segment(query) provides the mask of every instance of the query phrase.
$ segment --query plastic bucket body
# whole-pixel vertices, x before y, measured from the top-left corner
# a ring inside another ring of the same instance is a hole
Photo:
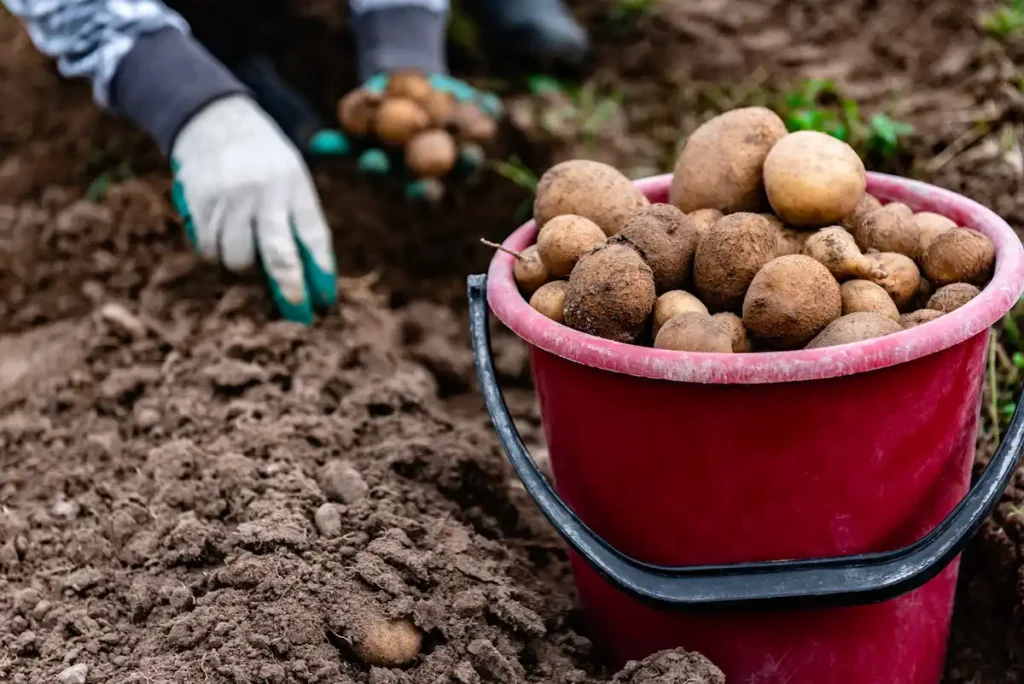
[[[1010,309],[1024,288],[1024,260],[1019,239],[1001,219],[968,199],[919,183],[871,173],[868,190],[884,201],[903,201],[916,211],[935,211],[990,235],[997,247],[996,275],[984,292],[962,308],[924,326],[865,342],[824,349],[740,355],[679,353],[621,344],[588,336],[552,322],[530,309],[514,286],[512,256],[497,254],[488,273],[487,294],[492,311],[530,345],[534,377],[558,493],[588,528],[624,554],[649,564],[683,566],[833,557],[886,551],[917,542],[943,521],[969,490],[989,327]],[[884,602],[849,607],[792,611],[672,611],[632,597],[572,553],[572,565],[580,602],[593,638],[615,660],[638,659],[660,649],[682,647],[703,652],[722,668],[731,682],[767,684],[936,684],[941,676],[956,583],[955,560],[917,589]],[[652,201],[665,201],[669,178],[661,177],[639,182]],[[507,248],[521,249],[534,241],[535,228],[527,223],[506,241]]]

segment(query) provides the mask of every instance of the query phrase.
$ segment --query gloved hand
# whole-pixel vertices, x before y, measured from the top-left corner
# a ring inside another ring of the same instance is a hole
[[[234,95],[212,102],[189,120],[179,133],[170,152],[175,179],[171,196],[183,220],[188,237],[200,254],[237,273],[259,263],[267,277],[275,303],[285,319],[311,325],[314,310],[323,311],[337,302],[336,270],[330,233],[312,179],[299,152],[270,118],[246,95]]]

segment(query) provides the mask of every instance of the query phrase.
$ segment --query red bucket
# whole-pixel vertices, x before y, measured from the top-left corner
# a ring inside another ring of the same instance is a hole
[[[870,173],[868,190],[880,199],[938,213],[985,233],[996,243],[997,263],[993,280],[976,299],[933,322],[886,337],[825,349],[737,355],[675,352],[622,344],[586,335],[553,322],[533,310],[517,291],[510,255],[497,253],[486,276],[471,276],[469,290],[474,350],[485,401],[505,450],[531,495],[569,544],[577,589],[591,635],[603,651],[619,662],[677,646],[701,652],[717,663],[734,684],[936,684],[941,676],[953,602],[959,551],[992,509],[1016,467],[1024,437],[1024,414],[1015,415],[997,455],[971,488],[970,481],[989,328],[1010,309],[1024,290],[1024,249],[1011,228],[995,214],[967,198],[918,182]],[[487,334],[487,302],[500,320],[528,343],[555,480],[553,490],[533,464],[515,431],[496,383]],[[662,176],[637,183],[652,201],[666,201],[669,177]],[[536,229],[531,222],[518,229],[504,245],[520,251],[534,241]]]

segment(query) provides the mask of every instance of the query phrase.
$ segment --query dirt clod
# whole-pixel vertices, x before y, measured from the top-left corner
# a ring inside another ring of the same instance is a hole
[[[323,466],[318,479],[320,487],[326,497],[332,501],[344,504],[352,504],[365,497],[369,488],[362,476],[350,463],[340,460],[332,460]]]
[[[58,676],[58,680],[59,684],[86,684],[88,673],[88,665],[80,663],[69,667],[62,671]]]

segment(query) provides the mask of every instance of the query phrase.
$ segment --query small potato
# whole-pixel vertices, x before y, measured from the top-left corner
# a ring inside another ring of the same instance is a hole
[[[761,268],[774,258],[777,244],[776,233],[764,217],[750,213],[736,213],[724,217],[713,226],[698,244],[694,259],[694,283],[698,295],[711,311],[738,311],[742,305],[744,296],[750,283]]]
[[[906,330],[926,323],[936,319],[944,314],[940,311],[929,309],[921,309],[913,312],[900,315],[899,322],[902,328]]]
[[[808,237],[804,244],[803,253],[824,265],[836,279],[841,281],[852,278],[881,278],[888,274],[860,251],[853,236],[839,226],[833,226],[817,231]]]
[[[422,645],[422,634],[409,620],[396,620],[375,622],[363,628],[353,641],[352,645],[356,655],[368,664],[383,667],[399,667],[407,664],[416,658]]]
[[[886,273],[885,277],[880,278],[872,276],[865,278],[879,285],[885,290],[901,312],[911,310],[920,289],[921,274],[915,262],[910,258],[901,254],[889,252],[884,252],[866,255],[876,266]]]
[[[389,75],[385,93],[387,98],[407,98],[422,104],[428,100],[431,96],[435,92],[428,79],[423,73],[415,70],[394,71]]]
[[[497,132],[497,123],[474,104],[470,102],[456,103],[450,113],[450,120],[459,138],[481,144],[485,144],[493,140]]]
[[[724,216],[718,209],[701,209],[687,214],[698,234],[701,239],[713,225]]]
[[[824,226],[837,223],[852,212],[864,196],[866,188],[866,173],[862,162],[856,153],[848,144],[826,134],[814,131],[798,131],[788,135],[772,147],[764,162],[764,181],[770,203],[776,214],[786,223],[795,226]]]
[[[665,323],[655,339],[654,346],[659,349],[690,352],[733,353],[733,343],[730,332],[709,314],[697,311],[692,311],[677,315]]]
[[[966,283],[954,283],[940,288],[932,295],[927,304],[927,308],[939,311],[943,313],[949,313],[959,308],[980,294],[980,290],[973,285]]]
[[[869,214],[883,206],[879,200],[868,193],[865,193],[862,198],[850,213],[840,221],[840,225],[852,234],[858,230],[862,219]]]
[[[843,314],[839,284],[824,266],[808,256],[800,255],[787,255],[772,260],[755,275],[743,301],[743,326],[769,346],[778,349],[796,349],[805,345],[832,321]]]
[[[786,126],[776,113],[762,107],[747,107],[728,111],[705,122],[690,135],[676,162],[670,194],[670,202],[688,213],[703,209],[716,209],[726,214],[737,212],[759,212],[767,208],[762,168],[771,147],[787,135]]]
[[[742,319],[737,315],[730,312],[721,312],[712,315],[712,318],[716,320],[728,333],[732,342],[732,348],[734,353],[748,353],[753,352],[754,348],[747,331],[743,324]]]
[[[937,213],[929,212],[919,212],[914,215],[914,221],[918,228],[920,239],[920,247],[919,258],[930,246],[932,241],[940,234],[957,228],[957,224],[950,219]]]
[[[688,218],[675,206],[667,204],[652,204],[639,210],[626,222],[619,234],[636,245],[653,271],[658,292],[663,292],[684,286],[689,279],[692,266],[693,255],[699,238],[696,230],[692,227]]]
[[[562,280],[545,283],[534,293],[529,302],[530,306],[546,317],[558,323],[565,323],[564,306],[567,282]]]
[[[514,278],[521,289],[527,293],[533,293],[550,279],[550,275],[539,255],[539,251],[536,245],[531,245],[521,252],[515,262],[513,272]]]
[[[430,123],[429,115],[421,106],[411,99],[403,98],[392,98],[384,101],[378,109],[376,119],[376,131],[377,135],[383,143],[397,147],[403,146],[417,134],[426,128]]]
[[[926,276],[937,287],[959,282],[969,283],[982,288],[991,278],[994,270],[995,258],[995,250],[993,241],[980,232],[966,227],[941,233],[934,238],[922,258],[922,265]]]
[[[657,298],[653,312],[652,333],[656,337],[662,326],[670,319],[682,313],[693,311],[708,313],[706,306],[695,296],[682,290],[674,290],[666,292]]]
[[[438,178],[447,174],[455,165],[457,154],[455,142],[451,136],[443,130],[436,129],[422,132],[413,137],[405,147],[405,158],[407,167],[419,178]]]
[[[896,252],[915,259],[921,256],[921,235],[913,213],[905,204],[894,202],[864,216],[856,230],[851,232],[861,250],[874,249],[880,252]]]
[[[571,160],[557,164],[544,173],[538,182],[534,204],[534,216],[537,226],[542,228],[547,222],[556,216],[570,214],[586,217],[596,223],[608,237],[617,234],[635,211],[649,202],[630,180],[612,166],[591,160]]]
[[[842,308],[842,315],[865,311],[877,313],[898,321],[900,314],[896,306],[884,288],[874,282],[859,279],[845,282],[841,285]]]
[[[451,93],[441,91],[433,90],[427,98],[421,102],[421,105],[427,113],[433,126],[441,128],[448,126],[452,121],[456,106],[455,100]]]
[[[840,317],[831,323],[806,346],[807,349],[812,349],[842,345],[879,337],[899,332],[903,329],[899,323],[886,316],[871,312],[857,312]]]
[[[596,246],[605,242],[605,235],[598,226],[588,219],[574,215],[562,215],[554,218],[545,224],[538,234],[537,244],[539,255],[551,276],[557,278],[564,278],[569,275],[582,255]]]
[[[633,343],[645,328],[653,310],[656,298],[653,274],[634,245],[624,238],[613,237],[582,256],[570,275],[565,300],[565,323],[574,329],[592,335],[620,342]]]
[[[380,95],[364,89],[359,88],[349,92],[338,102],[337,113],[339,121],[344,131],[356,137],[363,137],[369,135],[373,130],[377,111],[382,99]]]

